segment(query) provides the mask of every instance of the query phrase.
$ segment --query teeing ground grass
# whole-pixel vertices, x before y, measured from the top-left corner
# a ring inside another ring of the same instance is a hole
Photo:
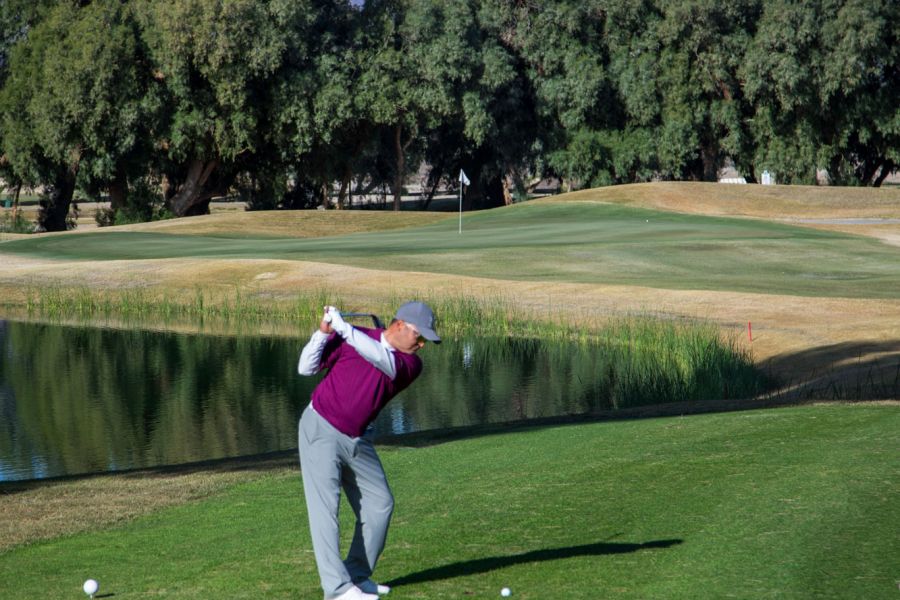
[[[686,417],[620,421],[516,430],[505,434],[475,435],[432,446],[382,448],[381,453],[397,502],[387,548],[377,571],[378,579],[393,585],[392,599],[494,598],[505,585],[521,600],[621,598],[638,599],[748,598],[896,598],[900,547],[900,463],[900,409],[895,405],[821,405]],[[94,516],[90,487],[137,479],[146,484],[155,474],[106,476],[69,483],[56,483],[71,520],[84,519],[93,529],[0,552],[0,596],[11,598],[78,598],[85,578],[98,578],[102,593],[117,598],[320,598],[297,467],[288,459],[281,466],[253,471],[206,497],[116,524],[116,514]],[[5,516],[19,517],[38,487],[4,485],[0,501]],[[342,506],[345,542],[350,529],[349,508]],[[159,494],[166,494],[167,476],[159,475]]]
[[[510,280],[639,286],[678,290],[728,291],[822,297],[869,298],[897,298],[900,279],[900,249],[870,238],[752,219],[697,216],[617,205],[559,201],[531,203],[465,215],[462,235],[452,216],[431,224],[394,230],[308,238],[229,233],[191,235],[156,232],[152,230],[100,231],[75,235],[48,236],[5,242],[0,251],[48,258],[90,261],[189,258],[301,260],[375,269],[427,272]]]

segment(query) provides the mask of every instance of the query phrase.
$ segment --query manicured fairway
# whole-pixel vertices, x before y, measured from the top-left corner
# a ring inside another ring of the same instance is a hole
[[[231,258],[287,258],[384,269],[388,268],[519,280],[641,285],[669,289],[722,290],[835,297],[897,298],[900,281],[900,250],[868,238],[753,220],[704,217],[611,205],[557,202],[521,205],[466,215],[461,236],[454,218],[424,227],[310,239],[192,235],[111,231],[10,241],[0,246],[0,253],[21,253],[51,258],[93,260],[206,257]]]
[[[547,427],[474,437],[424,448],[386,448],[381,452],[397,499],[394,526],[377,575],[395,587],[389,598],[494,598],[505,585],[520,599],[596,598],[896,598],[900,519],[900,406],[830,405],[699,416]],[[92,576],[101,582],[101,592],[116,598],[320,598],[296,469],[275,469],[266,478],[239,484],[202,501],[164,510],[120,526],[13,549],[0,556],[0,596],[7,598],[79,598],[82,580]],[[91,503],[83,493],[69,501]]]

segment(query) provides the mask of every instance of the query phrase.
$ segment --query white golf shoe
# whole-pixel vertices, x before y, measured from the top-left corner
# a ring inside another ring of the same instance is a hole
[[[370,594],[376,594],[379,596],[387,595],[390,591],[392,589],[388,586],[376,583],[370,579],[368,579],[355,583],[363,592]]]
[[[364,593],[358,586],[353,586],[346,591],[333,599],[334,600],[378,600],[378,596],[375,594]]]

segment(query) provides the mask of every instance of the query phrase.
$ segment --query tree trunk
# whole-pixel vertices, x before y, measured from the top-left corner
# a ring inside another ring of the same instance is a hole
[[[512,181],[512,174],[508,174],[502,178],[502,194],[505,207],[513,204],[513,198],[512,189],[515,185]]]
[[[862,185],[867,186],[871,185],[883,162],[883,159],[876,157],[871,157],[860,164],[856,170],[859,181]]]
[[[117,169],[115,179],[109,184],[108,189],[110,200],[110,207],[113,211],[117,211],[125,206],[128,193],[128,183],[124,170],[120,168],[121,169]]]
[[[161,180],[161,187],[163,194],[164,201],[166,206],[171,206],[171,201],[177,191],[175,186],[168,175],[164,173]]]
[[[204,161],[196,159],[191,162],[186,179],[169,201],[170,208],[175,215],[179,217],[197,214],[202,214],[204,205],[207,207],[212,194],[206,187],[208,180],[219,164],[219,160]]]
[[[713,182],[717,181],[718,171],[718,148],[717,144],[712,142],[702,145],[701,150],[702,172],[702,181]]]
[[[13,206],[12,219],[13,217],[13,223],[17,223],[19,210],[19,201],[20,193],[22,186],[21,182],[17,184],[17,185],[14,197]]]
[[[46,231],[67,231],[67,218],[74,193],[78,167],[77,162],[68,168],[58,171],[53,182],[40,202],[39,224]]]
[[[842,167],[843,159],[841,156],[833,156],[830,161],[829,168],[827,172],[828,185],[839,185],[843,183]],[[818,183],[818,178],[815,168],[813,170],[815,179]]]
[[[534,194],[537,188],[543,180],[540,176],[534,177],[525,185],[525,190],[527,194]]]
[[[396,157],[396,169],[394,185],[394,194],[393,211],[400,211],[401,207],[402,187],[405,170],[405,154],[402,142],[402,125],[398,124],[395,127],[394,137]]]
[[[350,189],[352,176],[352,170],[348,164],[346,168],[342,179],[337,202],[337,207],[340,211],[345,208],[345,199],[347,198],[349,189]]]
[[[883,182],[893,171],[896,166],[892,160],[888,159],[883,163],[881,172],[878,176],[873,183],[873,187],[881,187]]]
[[[421,209],[424,211],[428,210],[430,204],[433,200],[441,180],[441,173],[442,172],[438,171],[436,176],[431,180],[431,187],[422,205]],[[429,176],[430,180],[432,175],[430,172]],[[433,174],[435,172],[433,167],[432,172]]]

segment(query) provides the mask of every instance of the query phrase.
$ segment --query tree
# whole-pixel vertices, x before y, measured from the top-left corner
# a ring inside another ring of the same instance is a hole
[[[753,126],[756,143],[756,163],[778,173],[780,181],[814,183],[817,168],[825,168],[834,183],[879,184],[900,162],[900,66],[896,24],[900,18],[900,7],[893,1],[810,1],[800,5],[779,0],[768,1],[743,69],[747,93],[754,106]]]
[[[15,45],[26,38],[29,30],[39,21],[48,7],[52,6],[52,0],[6,0],[0,4],[0,90],[4,85],[10,69],[10,53]],[[22,178],[15,173],[4,150],[2,120],[0,118],[0,178],[7,184],[16,188],[16,204],[22,184]]]
[[[393,159],[394,210],[399,210],[403,178],[426,157],[432,166],[431,180],[433,185],[444,175],[465,167],[473,183],[468,199],[470,205],[487,205],[504,202],[500,185],[494,194],[485,193],[484,183],[498,182],[507,169],[502,164],[514,153],[518,162],[524,153],[499,151],[510,146],[510,140],[521,140],[526,131],[516,134],[514,125],[524,123],[507,107],[517,97],[515,57],[500,41],[491,29],[488,7],[475,0],[450,3],[437,3],[424,0],[410,0],[405,2],[381,3],[366,7],[363,16],[366,24],[367,56],[359,78],[358,106],[366,112],[382,149],[389,149]]]
[[[59,3],[30,32],[28,38],[15,48],[10,77],[3,89],[3,113],[5,147],[13,170],[25,181],[45,184],[47,191],[42,202],[41,224],[49,231],[67,228],[66,219],[76,185],[93,192],[109,189],[114,209],[125,204],[128,177],[141,176],[149,146],[150,130],[159,104],[148,85],[149,79],[135,21],[130,6],[116,0],[97,0],[83,7],[68,3]]]
[[[608,171],[608,157],[602,148],[594,148],[599,132],[616,129],[619,123],[607,67],[608,55],[605,44],[605,11],[595,2],[560,1],[551,4],[495,2],[491,4],[500,39],[520,57],[520,68],[525,80],[523,106],[531,108],[535,137],[530,145],[539,149],[545,161],[544,168],[572,182],[591,184],[604,180],[602,174]]]
[[[276,105],[284,107],[282,122],[286,124],[291,137],[285,148],[290,149],[295,193],[291,195],[296,198],[311,188],[320,190],[314,197],[327,207],[332,182],[340,181],[337,208],[343,208],[348,197],[353,175],[361,172],[364,150],[373,143],[374,129],[358,99],[360,74],[364,68],[370,41],[365,34],[372,28],[365,26],[368,16],[344,2],[326,0],[315,7],[314,22],[310,27],[311,34],[303,37],[303,49],[283,77],[289,94],[282,94]]]
[[[39,221],[42,227],[51,231],[66,230],[66,220],[74,191],[81,151],[60,113],[60,102],[48,74],[56,75],[49,68],[56,45],[66,38],[65,25],[75,17],[76,8],[63,3],[31,31],[27,38],[14,46],[10,55],[10,69],[0,96],[2,111],[2,135],[5,157],[16,178],[30,184],[46,183],[46,194],[42,200]]]
[[[272,106],[274,75],[288,57],[297,37],[304,34],[311,7],[309,3],[290,0],[214,0],[135,0],[141,15],[143,37],[148,47],[155,80],[165,103],[166,118],[154,135],[168,204],[174,214],[181,216],[207,212],[210,199],[226,192],[238,173],[252,167],[260,150],[267,147],[268,119]]]
[[[612,147],[637,147],[636,157],[651,159],[640,178],[646,178],[649,165],[658,177],[715,181],[725,159],[730,156],[752,174],[752,163],[743,159],[748,152],[749,136],[746,125],[747,108],[737,73],[761,9],[759,0],[724,3],[708,0],[681,0],[677,2],[643,2],[637,5],[619,3],[610,7],[607,26],[612,76],[624,109],[624,122],[617,136],[635,138],[636,144],[612,144]]]
[[[525,178],[534,174],[538,136],[534,91],[525,75],[525,65],[508,39],[508,23],[498,14],[492,0],[455,4],[458,13],[447,10],[431,21],[441,27],[425,34],[421,60],[428,65],[437,65],[445,71],[437,75],[441,81],[453,83],[446,89],[438,89],[439,96],[449,98],[451,111],[428,131],[426,150],[430,163],[438,168],[432,174],[432,181],[444,171],[453,182],[462,167],[472,182],[465,198],[465,208],[485,208],[512,203],[514,193],[522,197],[527,193]],[[441,60],[449,54],[455,61]]]

